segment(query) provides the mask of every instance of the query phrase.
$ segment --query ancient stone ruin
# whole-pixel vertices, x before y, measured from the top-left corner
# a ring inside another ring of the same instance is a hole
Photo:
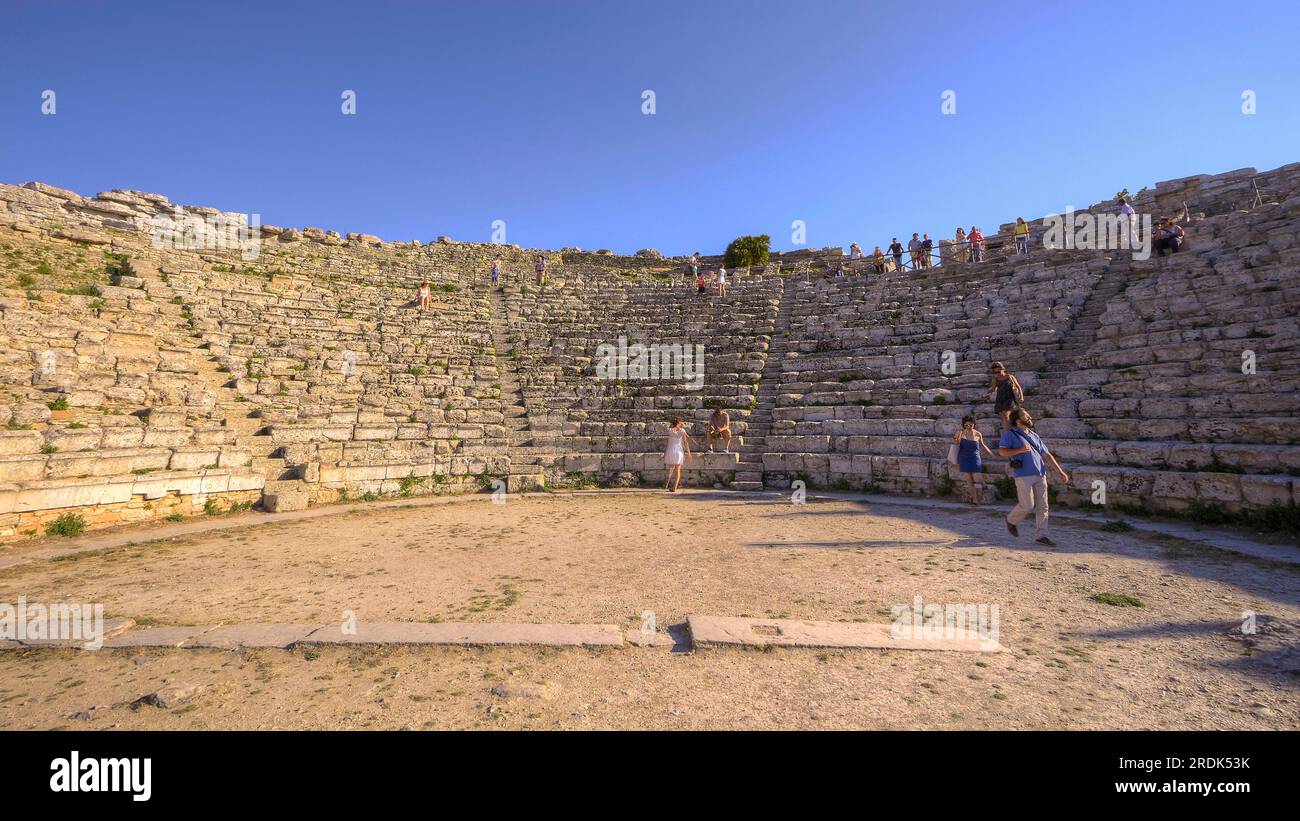
[[[1003,360],[1021,380],[1041,432],[1073,475],[1059,502],[1090,505],[1103,485],[1107,504],[1178,512],[1199,504],[1231,512],[1300,503],[1300,163],[1261,173],[1251,169],[1163,182],[1134,196],[1139,213],[1180,218],[1189,243],[1170,263],[1120,250],[1046,249],[1038,220],[1028,256],[1010,255],[1010,223],[989,239],[990,260],[976,265],[952,258],[927,271],[876,273],[866,261],[849,262],[838,248],[775,255],[764,268],[734,271],[728,297],[701,296],[683,278],[683,258],[578,251],[549,252],[550,280],[535,284],[532,249],[466,242],[385,242],[374,236],[246,224],[246,217],[199,207],[176,207],[161,195],[119,190],[88,197],[40,183],[0,186],[0,332],[4,340],[0,443],[0,541],[29,538],[71,513],[92,527],[261,506],[271,511],[385,496],[663,482],[663,438],[673,415],[689,421],[699,445],[711,407],[727,408],[737,434],[731,453],[702,454],[683,471],[688,483],[753,490],[804,481],[810,486],[925,494],[948,494],[955,477],[945,451],[961,416],[975,412],[987,437],[999,428],[985,394],[990,360]],[[654,379],[598,376],[600,345],[704,346],[704,374],[697,391],[672,373]],[[200,227],[224,219],[259,246],[217,241]],[[426,277],[432,284],[433,308],[419,311],[415,288]],[[487,288],[489,264],[502,255],[504,288]],[[1109,200],[1089,212],[1114,212]]]

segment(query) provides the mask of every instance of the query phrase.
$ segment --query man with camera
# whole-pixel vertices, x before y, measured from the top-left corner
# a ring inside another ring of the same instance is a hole
[[[1069,482],[1069,475],[1064,471],[1038,435],[1032,431],[1033,418],[1025,408],[1012,409],[1010,416],[1011,428],[1004,432],[999,443],[999,455],[1008,457],[1017,490],[1018,503],[1006,518],[1007,529],[1014,536],[1019,536],[1017,524],[1032,510],[1035,514],[1035,526],[1036,542],[1050,547],[1056,545],[1048,536],[1048,499],[1047,462],[1065,484]]]

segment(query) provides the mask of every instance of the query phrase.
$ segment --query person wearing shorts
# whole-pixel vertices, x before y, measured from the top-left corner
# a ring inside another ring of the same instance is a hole
[[[417,290],[418,305],[421,311],[425,310],[431,306],[431,287],[428,280],[423,280]]]
[[[1009,431],[1011,427],[1010,417],[1012,412],[1023,400],[1023,390],[1015,376],[1007,371],[1002,362],[993,362],[990,367],[992,382],[986,396],[995,399],[994,411],[1001,417],[1004,431]]]
[[[717,292],[719,297],[725,297],[727,293],[727,273],[725,267],[720,267],[717,276]]]

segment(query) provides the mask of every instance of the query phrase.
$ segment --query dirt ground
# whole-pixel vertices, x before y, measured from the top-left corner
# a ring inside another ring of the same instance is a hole
[[[930,510],[838,500],[793,506],[786,499],[640,492],[580,495],[544,494],[420,507],[340,509],[338,515],[236,528],[28,562],[0,570],[0,602],[103,602],[107,617],[130,616],[142,625],[338,621],[350,610],[362,621],[481,621],[641,625],[643,611],[652,610],[661,632],[696,614],[889,623],[891,607],[921,596],[928,602],[999,605],[1003,654],[883,650],[711,649],[684,653],[685,645],[618,649],[406,647],[273,650],[0,650],[0,728],[892,728],[1296,728],[1300,722],[1300,568],[1245,558],[1173,539],[1058,522],[1053,550],[1007,536],[997,510]],[[166,684],[202,684],[198,695],[174,709],[131,704]],[[1257,613],[1258,635],[1241,635],[1242,612]],[[1096,602],[1098,593],[1134,597],[1141,606]]]

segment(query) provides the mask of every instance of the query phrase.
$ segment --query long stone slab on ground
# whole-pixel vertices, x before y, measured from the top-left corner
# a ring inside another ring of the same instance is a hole
[[[924,637],[896,638],[891,635],[891,626],[886,624],[741,618],[691,615],[686,618],[695,647],[728,646],[818,648],[863,648],[979,652],[997,652],[1003,650],[996,641],[975,636],[967,638]]]
[[[84,638],[52,639],[26,639],[15,642],[13,644],[28,647],[63,647],[85,649],[88,639]],[[122,633],[135,625],[134,619],[128,618],[114,618],[104,620],[102,627],[102,637],[105,641]]]
[[[397,623],[357,623],[354,633],[345,633],[341,624],[328,625],[313,632],[300,643],[353,645],[364,644],[491,645],[599,646],[622,647],[623,637],[619,628],[613,625],[585,624],[471,623]]]
[[[215,629],[216,625],[206,625],[204,626],[189,626],[155,627],[123,633],[110,639],[105,640],[103,646],[110,649],[123,648],[169,647],[177,648],[187,641],[211,630]]]
[[[243,648],[275,648],[286,649],[306,638],[310,634],[322,628],[321,624],[297,624],[251,623],[221,626],[184,641],[180,646],[186,648],[238,649]]]

